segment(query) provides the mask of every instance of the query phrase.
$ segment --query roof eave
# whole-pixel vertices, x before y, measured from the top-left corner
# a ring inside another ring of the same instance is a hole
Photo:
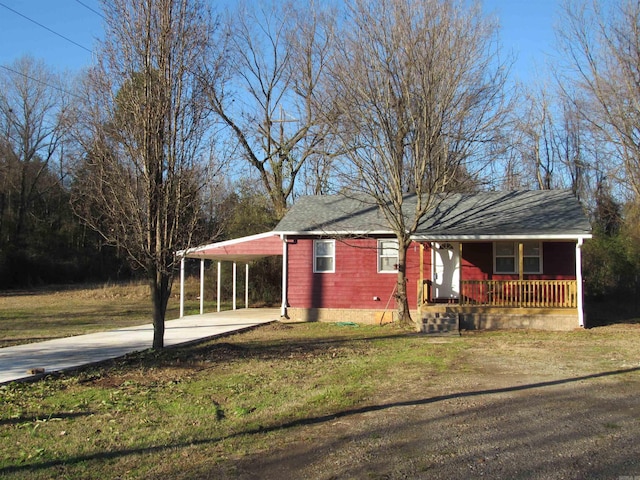
[[[417,241],[490,241],[513,240],[568,240],[591,239],[593,234],[587,233],[572,233],[548,234],[539,233],[535,234],[413,234],[410,239]]]

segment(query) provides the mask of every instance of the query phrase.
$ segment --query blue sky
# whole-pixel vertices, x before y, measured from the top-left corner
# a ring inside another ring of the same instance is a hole
[[[25,54],[44,60],[47,65],[61,72],[68,71],[74,73],[92,63],[91,53],[85,49],[92,50],[96,40],[102,36],[102,18],[91,10],[101,11],[99,0],[0,0],[0,65],[8,65]],[[501,40],[506,51],[513,51],[517,58],[513,74],[524,81],[536,78],[536,73],[544,69],[547,54],[552,50],[554,40],[553,25],[557,15],[560,0],[483,0],[485,12],[497,15],[501,25]],[[5,7],[12,9],[68,39],[63,38],[13,12]]]

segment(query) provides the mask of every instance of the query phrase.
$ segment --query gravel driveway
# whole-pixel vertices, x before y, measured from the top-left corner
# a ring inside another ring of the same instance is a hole
[[[505,352],[479,348],[466,352],[460,368],[442,375],[418,375],[411,385],[384,385],[367,406],[329,418],[309,419],[308,424],[273,433],[277,447],[261,455],[238,456],[210,472],[202,472],[201,478],[258,479],[456,479],[479,478],[504,479],[595,479],[640,480],[640,345],[624,345],[626,355],[606,360],[608,369],[579,359],[556,361],[553,346],[528,345]]]

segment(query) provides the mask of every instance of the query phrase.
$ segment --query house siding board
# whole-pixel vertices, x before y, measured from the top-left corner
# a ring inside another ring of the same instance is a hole
[[[397,275],[393,273],[378,273],[377,238],[336,239],[335,248],[335,273],[313,273],[313,237],[297,237],[294,243],[288,243],[288,306],[296,308],[371,309],[384,309],[388,302],[390,310],[394,308],[393,295]],[[407,255],[407,279],[408,302],[410,306],[416,305],[417,299],[416,287],[419,276],[419,246],[416,242],[410,246]]]

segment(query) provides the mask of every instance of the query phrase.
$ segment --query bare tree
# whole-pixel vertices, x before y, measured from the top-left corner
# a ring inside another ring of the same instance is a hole
[[[411,323],[407,297],[405,270],[407,248],[421,221],[438,200],[463,178],[473,178],[477,168],[484,165],[483,149],[497,132],[504,114],[506,69],[499,57],[496,40],[497,24],[482,17],[480,6],[461,1],[429,0],[354,0],[348,3],[342,30],[337,37],[340,41],[332,73],[340,116],[337,133],[348,151],[342,171],[352,178],[351,190],[366,194],[380,209],[398,239],[398,273],[396,293],[397,314],[400,322]],[[409,195],[415,196],[415,207],[408,212],[406,202]]]
[[[0,233],[6,233],[14,247],[24,244],[25,224],[29,215],[33,214],[32,208],[34,201],[55,184],[62,182],[65,169],[60,167],[63,160],[63,143],[68,138],[70,94],[66,92],[62,79],[50,70],[41,62],[29,57],[23,57],[0,71]],[[1,232],[9,224],[11,231]]]
[[[210,122],[194,72],[208,50],[213,28],[210,13],[200,0],[105,0],[103,4],[106,26],[105,39],[98,53],[99,64],[88,73],[86,99],[82,119],[85,130],[82,137],[87,155],[78,170],[74,204],[77,213],[109,242],[124,250],[135,265],[143,269],[148,276],[153,306],[153,349],[163,348],[165,314],[176,266],[175,250],[190,246],[200,216],[204,189],[211,178],[214,157],[208,142]]]
[[[301,171],[308,161],[313,160],[320,166],[318,176],[325,172],[330,144],[324,115],[320,115],[320,107],[327,107],[323,98],[323,77],[332,37],[326,12],[316,9],[314,4],[298,4],[253,2],[250,6],[243,4],[228,14],[225,56],[215,63],[206,65],[201,77],[207,86],[210,107],[229,130],[237,142],[239,154],[258,175],[273,205],[277,218],[282,218],[296,190],[296,184]]]
[[[600,136],[599,157],[608,155],[610,168],[609,173],[630,190],[636,199],[640,196],[640,95],[640,5],[637,1],[623,0],[616,2],[580,1],[566,0],[564,7],[564,16],[558,31],[562,50],[567,60],[568,74],[561,83],[577,87],[584,101],[576,105],[582,117]]]

